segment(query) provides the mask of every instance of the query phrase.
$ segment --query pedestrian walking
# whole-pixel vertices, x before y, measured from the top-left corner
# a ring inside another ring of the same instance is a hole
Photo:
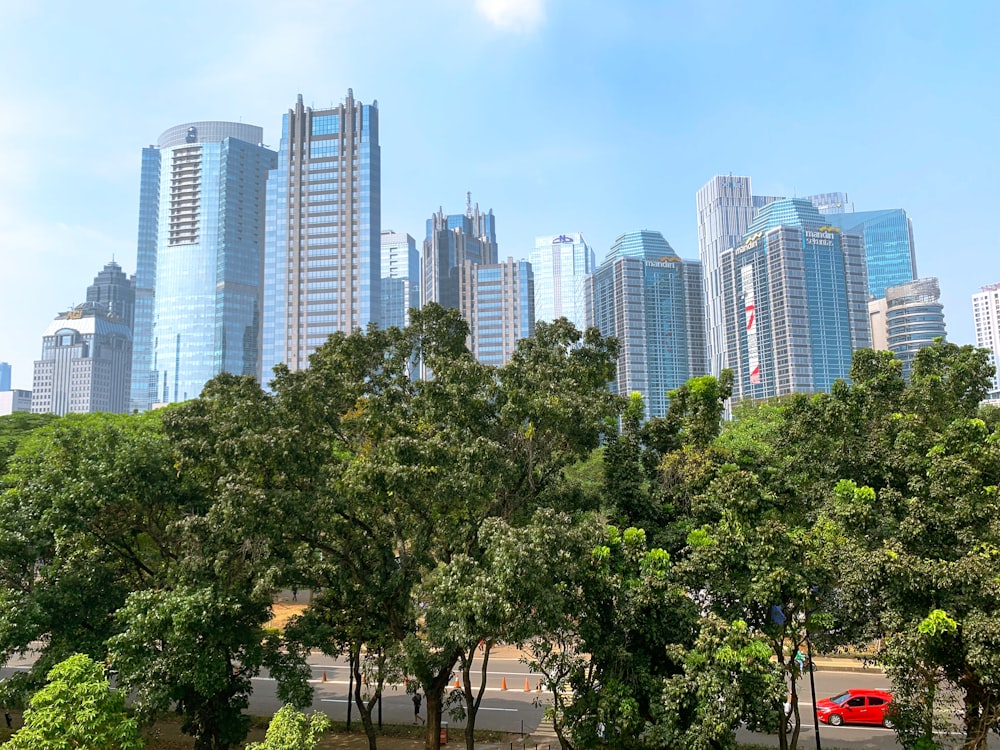
[[[417,724],[417,722],[424,723],[424,718],[420,714],[422,701],[422,697],[419,692],[415,692],[412,697],[414,708],[414,724]]]

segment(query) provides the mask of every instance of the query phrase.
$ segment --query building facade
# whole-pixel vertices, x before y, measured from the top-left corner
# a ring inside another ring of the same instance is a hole
[[[163,132],[156,145],[143,150],[134,320],[135,344],[131,393],[133,409],[149,409],[153,404],[181,401],[197,397],[208,380],[222,372],[256,376],[260,322],[260,280],[264,232],[264,193],[268,171],[276,164],[276,153],[260,145],[264,134],[260,127],[239,123],[206,121],[181,124]]]
[[[132,357],[131,330],[102,304],[88,302],[58,316],[43,333],[42,357],[35,361],[31,405],[31,412],[57,414],[102,412],[123,413],[129,411]]]
[[[936,338],[946,339],[946,330],[943,305],[940,301],[940,290],[937,278],[929,277],[886,288],[885,297],[869,301],[869,313],[871,322],[873,349],[890,351],[902,362],[904,376],[908,381],[914,357],[919,350],[931,345]]]
[[[841,192],[830,192],[809,196],[805,196],[805,200],[808,200],[814,204],[821,214],[829,214],[854,213],[854,205],[849,199],[847,193]]]
[[[6,362],[0,362],[0,391],[7,391],[11,390],[11,381],[12,369],[10,364]]]
[[[809,393],[829,390],[836,378],[848,378],[854,349],[871,347],[867,284],[863,237],[831,227],[811,202],[804,199],[784,199],[767,204],[750,224],[740,246],[723,253],[721,266],[726,328],[726,358],[734,373],[734,399],[762,399],[798,392]]]
[[[505,262],[485,265],[471,265],[469,294],[465,295],[460,309],[463,317],[470,324],[469,347],[475,358],[483,364],[502,366],[510,359],[519,340],[533,335],[535,324],[535,291],[532,265],[526,261],[518,261],[508,258]]]
[[[917,268],[912,223],[903,209],[886,209],[888,210],[824,214],[827,223],[845,232],[864,235],[869,284],[869,293],[873,299],[885,296],[887,287],[904,284],[917,278]]]
[[[470,196],[465,214],[445,215],[440,208],[426,223],[426,235],[423,243],[421,260],[422,274],[422,304],[435,302],[447,308],[461,309],[463,293],[467,295],[473,281],[471,266],[496,264],[498,260],[495,221],[492,209],[484,213],[480,211],[478,203],[473,206]]]
[[[307,367],[309,356],[335,332],[349,332],[380,322],[381,308],[380,145],[377,101],[368,106],[355,100],[350,88],[343,104],[325,110],[305,106],[301,95],[283,118],[277,165],[269,177],[267,191],[267,229],[264,270],[264,301],[261,380],[267,382],[274,366],[284,362],[293,372]]]
[[[413,237],[406,233],[383,231],[381,235],[381,296],[382,306],[380,318],[382,327],[394,326],[402,328],[410,323],[410,309],[420,309],[420,256]]]
[[[726,360],[726,335],[721,268],[721,257],[724,252],[740,245],[750,223],[761,208],[778,198],[753,195],[750,177],[730,175],[715,176],[698,191],[696,198],[698,230],[699,256],[704,273],[703,288],[707,319],[707,339],[710,374],[718,376],[722,369],[732,366]]]
[[[133,330],[136,294],[135,289],[135,278],[129,279],[116,262],[110,261],[98,274],[91,285],[87,288],[86,301],[92,303],[100,304],[106,307],[110,315],[116,318],[128,327],[130,331]]]
[[[17,389],[0,390],[0,416],[8,416],[16,412],[31,412],[32,391]]]
[[[660,232],[643,230],[624,234],[616,239],[606,259],[588,280],[586,288],[587,321],[598,328],[604,336],[617,336],[621,347],[612,390],[625,397],[635,390],[643,395],[647,418],[665,416],[669,402],[667,394],[693,377],[706,374],[708,368],[704,302],[701,262],[680,259]]]
[[[594,252],[580,233],[538,236],[529,258],[534,275],[536,321],[551,322],[561,317],[565,317],[582,331],[586,326],[586,278],[596,270],[596,261]]]
[[[972,304],[977,348],[990,349],[994,366],[1000,365],[1000,283],[982,286],[980,291],[972,295]],[[1000,402],[1000,373],[994,377],[993,386],[987,399],[993,403]]]

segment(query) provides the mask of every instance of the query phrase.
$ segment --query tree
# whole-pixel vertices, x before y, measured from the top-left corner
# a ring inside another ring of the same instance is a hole
[[[331,722],[324,714],[317,712],[309,716],[289,705],[284,705],[273,717],[268,728],[265,740],[260,743],[249,743],[245,750],[314,750],[322,735],[331,727]]]
[[[50,750],[140,750],[143,746],[136,720],[128,716],[125,709],[125,697],[123,692],[111,689],[101,666],[85,655],[75,654],[51,669],[47,676],[48,683],[34,694],[24,715],[24,724],[4,746],[10,750],[36,750],[41,747]]]

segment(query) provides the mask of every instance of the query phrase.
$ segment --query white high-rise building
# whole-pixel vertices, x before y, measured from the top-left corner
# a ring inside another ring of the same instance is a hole
[[[582,331],[586,324],[586,278],[596,270],[595,253],[580,233],[538,236],[529,258],[534,275],[535,301],[535,321],[551,322],[564,316]]]
[[[759,209],[777,198],[752,195],[751,177],[730,175],[714,176],[697,194],[699,257],[702,264],[704,281],[703,285],[707,317],[707,339],[710,374],[718,376],[722,369],[730,367],[726,353],[725,312],[723,306],[723,286],[720,260],[723,253],[742,244],[747,228]]]
[[[390,230],[381,232],[381,327],[386,328],[392,326],[402,328],[409,324],[409,310],[420,307],[420,258],[413,237],[407,233],[398,233]]]
[[[992,352],[994,365],[1000,362],[1000,282],[981,287],[980,291],[972,296],[972,303],[977,347],[988,349]],[[991,402],[1000,401],[1000,377],[995,376],[993,386],[988,397]]]

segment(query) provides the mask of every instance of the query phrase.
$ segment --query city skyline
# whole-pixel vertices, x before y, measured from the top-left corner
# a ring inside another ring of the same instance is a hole
[[[805,195],[845,189],[859,211],[901,206],[913,222],[920,275],[939,277],[951,341],[974,343],[971,296],[983,285],[1000,281],[979,223],[998,205],[995,102],[980,93],[997,87],[1000,63],[989,33],[1000,19],[993,4],[971,3],[959,14],[934,5],[881,2],[833,11],[780,2],[712,7],[686,1],[658,9],[636,1],[607,6],[589,2],[496,0],[319,4],[301,1],[279,19],[262,3],[249,2],[233,15],[224,3],[179,3],[175,10],[201,19],[185,44],[199,53],[163,64],[171,49],[154,9],[64,5],[48,0],[28,5],[0,0],[0,62],[22,72],[0,86],[0,147],[7,168],[0,178],[0,246],[5,268],[0,294],[0,358],[13,366],[12,388],[29,388],[39,337],[54,311],[81,301],[81,282],[111,257],[134,274],[141,147],[167,123],[211,119],[252,122],[264,128],[264,144],[278,146],[281,114],[299,91],[316,107],[333,106],[350,86],[361,101],[379,100],[382,156],[382,225],[420,238],[421,224],[437,206],[456,207],[467,190],[487,197],[500,219],[497,242],[501,257],[528,258],[536,236],[548,232],[581,231],[601,262],[620,233],[648,229],[662,232],[682,259],[698,258],[694,194],[715,174],[751,175],[761,195]],[[442,106],[442,90],[478,95],[478,103],[456,116]],[[831,59],[852,95],[840,97],[823,88]],[[759,124],[792,95],[805,103],[766,129]],[[783,36],[787,45],[755,45],[762,34]],[[587,56],[566,54],[576,44]]]

